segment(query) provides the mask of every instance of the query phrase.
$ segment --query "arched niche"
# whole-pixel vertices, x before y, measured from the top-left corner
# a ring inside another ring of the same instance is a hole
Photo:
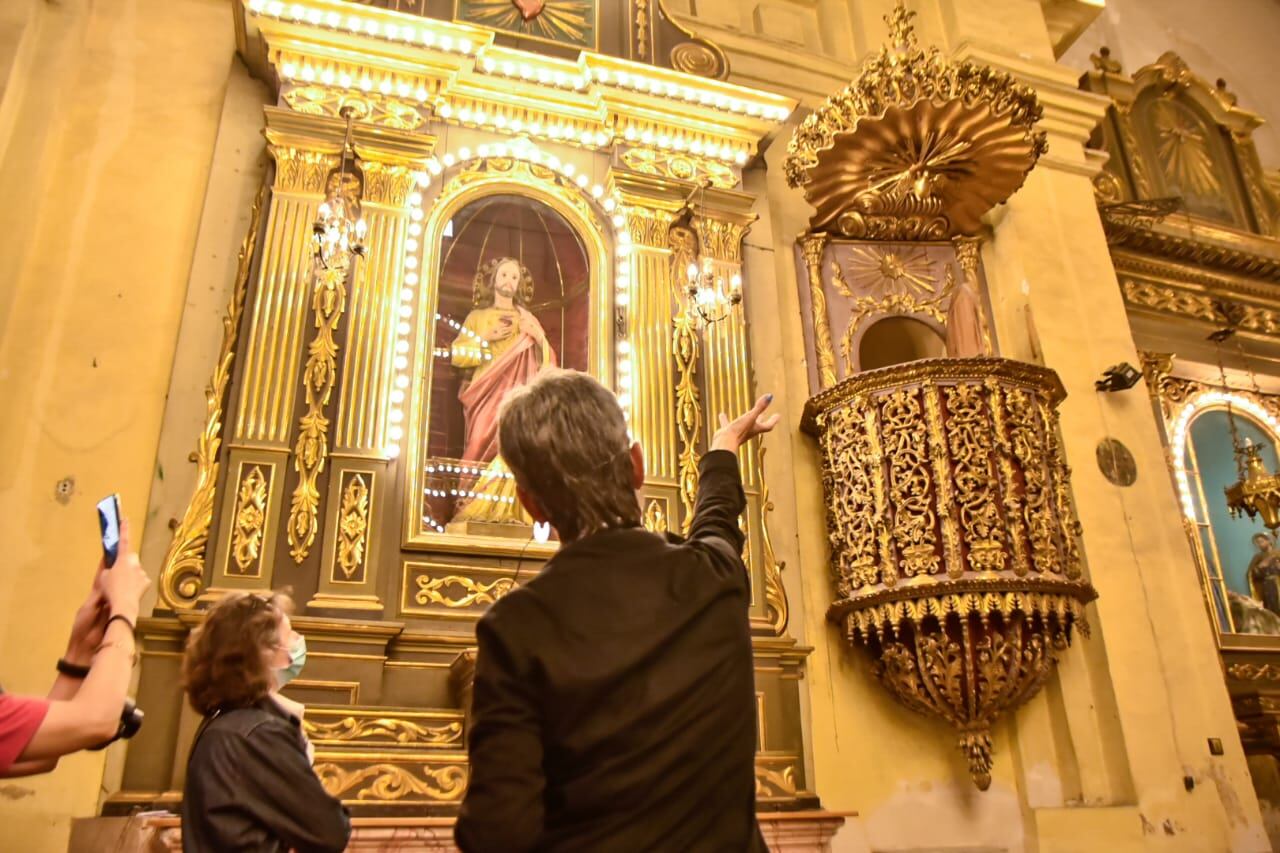
[[[870,324],[860,335],[858,343],[858,363],[860,370],[868,370],[900,364],[921,359],[945,356],[945,340],[938,330],[925,321],[912,317],[895,315],[883,317]]]
[[[1263,609],[1258,579],[1250,580],[1250,567],[1258,553],[1253,537],[1270,534],[1260,520],[1243,515],[1234,518],[1228,510],[1224,490],[1239,479],[1232,438],[1232,421],[1238,440],[1259,444],[1264,465],[1271,471],[1277,471],[1280,426],[1271,414],[1253,400],[1241,395],[1210,392],[1188,402],[1177,419],[1173,448],[1180,501],[1199,557],[1216,622],[1224,633],[1280,633],[1280,612],[1273,620]]]

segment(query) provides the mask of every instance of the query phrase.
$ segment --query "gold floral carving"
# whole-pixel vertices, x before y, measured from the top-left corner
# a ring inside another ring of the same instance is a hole
[[[1239,663],[1228,666],[1227,673],[1230,677],[1248,681],[1275,681],[1280,682],[1280,665],[1268,664]]]
[[[343,109],[354,108],[356,120],[368,124],[400,130],[415,130],[426,124],[426,118],[415,104],[398,98],[369,93],[354,93],[349,91],[321,86],[294,87],[283,95],[284,100],[294,111],[318,116],[341,117]]]
[[[831,337],[830,322],[824,289],[821,265],[829,237],[824,232],[803,237],[801,243],[808,275],[811,311],[819,373],[820,384],[823,389],[836,385],[835,354]]]
[[[1239,315],[1234,318],[1236,327],[1243,330],[1268,335],[1280,334],[1280,311],[1259,306],[1233,302],[1205,293],[1184,290],[1139,279],[1125,278],[1121,281],[1123,295],[1129,304],[1201,321],[1220,324],[1225,320],[1224,309],[1233,310]]]
[[[694,42],[687,42],[675,46],[670,53],[671,64],[676,70],[693,75],[707,77],[714,77],[719,76],[719,69],[724,67],[721,61],[713,50],[702,44]]]
[[[360,167],[365,182],[360,204],[379,204],[398,209],[406,207],[410,196],[416,184],[415,172],[407,166],[368,160],[361,160]]]
[[[323,762],[315,765],[315,771],[327,793],[347,801],[358,800],[398,801],[408,798],[431,802],[455,802],[461,799],[467,785],[467,772],[464,766],[451,765],[435,768],[421,764],[418,775],[405,766],[381,763],[348,770],[333,762]]]
[[[699,183],[709,180],[712,186],[732,189],[738,182],[737,176],[730,166],[712,159],[682,152],[665,151],[643,148],[628,148],[622,155],[623,162],[630,168],[637,172]]]
[[[320,744],[347,744],[360,741],[392,742],[404,746],[448,746],[461,744],[463,727],[461,720],[452,721],[436,726],[425,725],[406,719],[391,717],[362,717],[346,716],[331,722],[323,722],[311,719],[308,715],[303,721],[304,732],[311,741]]]
[[[626,224],[633,243],[647,247],[668,248],[668,231],[674,218],[671,212],[640,206],[634,206],[627,209]]]
[[[336,563],[345,578],[349,580],[364,566],[369,528],[370,494],[363,474],[356,474],[351,477],[343,491],[337,526]]]
[[[759,461],[762,485],[761,504],[761,540],[763,552],[763,563],[762,568],[764,579],[765,605],[775,635],[781,636],[785,630],[789,619],[789,605],[781,573],[785,568],[785,562],[777,560],[769,531],[768,516],[775,509],[764,474],[764,461],[767,450],[762,444],[759,450]]]
[[[205,554],[212,519],[219,467],[223,406],[235,354],[237,339],[261,222],[261,211],[268,192],[265,185],[259,190],[251,208],[248,228],[241,244],[235,281],[223,321],[223,334],[213,375],[205,389],[205,423],[190,459],[197,467],[196,487],[166,553],[159,577],[158,592],[162,603],[172,609],[191,608],[200,593],[205,563]]]
[[[268,480],[261,465],[253,465],[239,483],[233,519],[231,543],[231,552],[239,574],[249,574],[251,569],[260,558],[264,536],[269,490]]]
[[[420,605],[436,604],[449,608],[464,608],[479,605],[490,605],[516,587],[513,578],[505,577],[486,583],[468,577],[457,575],[447,575],[435,578],[425,575],[419,575],[416,579],[415,601]],[[455,597],[447,596],[446,591],[457,588],[462,594]]]
[[[789,765],[779,769],[774,769],[758,764],[755,767],[755,795],[757,799],[764,799],[782,797],[794,797],[797,793],[797,786],[795,776],[795,767]]]
[[[689,309],[687,297],[677,285],[677,297],[682,307],[674,321],[673,340],[673,354],[678,377],[675,391],[677,437],[679,442],[678,459],[678,484],[682,511],[681,531],[687,533],[693,517],[698,483],[698,439],[701,428],[701,407],[696,372],[700,348],[700,338],[694,313]],[[697,258],[696,237],[690,229],[679,226],[671,229],[669,236],[669,244],[672,251],[672,282],[683,281],[684,269]]]
[[[970,62],[952,62],[934,46],[927,51],[918,47],[909,12],[900,3],[888,18],[892,43],[865,61],[856,79],[807,117],[791,138],[783,167],[789,185],[803,189],[807,200],[817,209],[809,225],[813,231],[834,231],[853,238],[932,240],[977,231],[981,215],[1017,190],[1046,146],[1046,134],[1033,128],[1043,112],[1033,89],[1018,83],[1012,75]]]
[[[1059,438],[1056,408],[1066,394],[1055,374],[1038,366],[992,358],[930,359],[857,374],[809,401],[802,427],[819,437],[836,599],[827,616],[841,623],[850,641],[868,648],[882,684],[907,707],[947,722],[956,729],[974,781],[982,789],[990,785],[992,723],[1039,690],[1076,624],[1084,631],[1083,609],[1096,594],[1083,577],[1079,526],[1071,499],[1068,469]]]
[[[651,498],[647,504],[643,516],[643,526],[648,531],[661,534],[668,532],[668,520],[665,508],[666,504],[665,500]]]
[[[324,152],[279,145],[270,145],[269,149],[276,161],[276,173],[273,189],[278,192],[290,192],[319,195],[324,191],[326,179],[338,163],[338,157]]]
[[[288,525],[288,540],[293,558],[299,564],[305,559],[318,533],[319,479],[327,464],[329,419],[324,413],[335,385],[338,349],[336,331],[345,307],[347,265],[316,270],[312,304],[316,332],[309,346],[303,378],[307,410],[299,419],[299,432],[294,451],[294,466],[300,478],[292,497]]]

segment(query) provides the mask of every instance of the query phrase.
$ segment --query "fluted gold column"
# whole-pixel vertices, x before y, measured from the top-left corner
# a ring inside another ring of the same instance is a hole
[[[393,492],[387,470],[388,429],[401,291],[407,286],[417,289],[418,279],[406,283],[406,255],[421,259],[421,246],[406,253],[410,218],[410,198],[416,187],[416,174],[434,147],[433,137],[402,138],[395,148],[357,142],[356,151],[363,182],[361,209],[367,228],[367,254],[351,287],[340,373],[331,470],[329,476],[318,589],[308,607],[342,610],[381,610],[383,603],[377,593],[377,577],[380,518],[385,518]]]
[[[220,513],[208,597],[215,597],[234,589],[271,589],[277,542],[286,517],[283,508],[293,419],[312,287],[312,225],[324,194],[326,177],[339,163],[340,142],[322,120],[270,108],[266,112],[268,149],[276,164],[271,198],[250,299],[241,373],[236,386],[235,420],[230,429],[230,450],[220,497]]]

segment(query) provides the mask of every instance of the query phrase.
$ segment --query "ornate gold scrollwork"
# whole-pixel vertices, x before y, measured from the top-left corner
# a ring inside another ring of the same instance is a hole
[[[770,623],[776,635],[781,636],[785,630],[789,619],[789,606],[781,573],[786,566],[785,562],[777,560],[769,532],[768,515],[775,509],[764,474],[764,460],[767,450],[762,444],[759,450],[759,459],[762,486],[761,503],[761,540],[763,552],[763,561],[762,570],[764,577],[765,607],[770,617]]]
[[[452,609],[491,604],[516,587],[513,578],[505,577],[486,583],[460,575],[447,575],[434,578],[424,574],[418,576],[415,582],[418,589],[414,596],[416,602],[420,605],[436,604]],[[452,588],[458,589],[463,593],[456,597],[446,596],[445,591]]]
[[[673,218],[670,212],[638,205],[628,208],[626,222],[633,243],[643,246],[661,248],[668,247],[668,232]]]
[[[249,574],[251,569],[260,558],[264,535],[269,491],[269,481],[260,465],[253,465],[243,477],[239,484],[232,526],[231,553],[240,574]]]
[[[712,259],[734,264],[741,263],[741,251],[742,239],[751,222],[734,222],[707,216],[693,216],[691,223],[698,236],[701,254]]]
[[[698,481],[698,458],[697,445],[701,427],[701,409],[696,377],[697,362],[700,350],[700,341],[695,317],[687,303],[687,297],[676,284],[678,299],[682,307],[674,322],[673,351],[678,377],[676,388],[676,423],[679,442],[678,463],[678,481],[682,512],[681,530],[687,533],[693,517]],[[670,228],[668,238],[672,253],[672,282],[684,282],[685,268],[697,258],[696,235],[683,225]]]
[[[795,767],[790,765],[777,769],[758,764],[755,768],[755,795],[757,799],[764,799],[781,797],[792,798],[797,795],[797,785],[795,777]]]
[[[403,800],[410,797],[427,802],[453,802],[460,800],[466,788],[467,772],[465,766],[453,765],[433,768],[427,765],[418,765],[419,774],[415,774],[409,767],[386,763],[375,764],[347,770],[333,761],[315,764],[315,771],[327,793],[345,800],[365,801],[369,800],[392,801]]]
[[[314,194],[323,192],[328,175],[337,164],[337,158],[329,153],[280,145],[268,146],[276,163],[276,172],[274,186],[275,191]]]
[[[307,410],[299,419],[299,432],[294,451],[294,466],[300,479],[292,496],[288,524],[288,540],[293,558],[299,563],[305,559],[318,533],[319,477],[327,464],[329,419],[325,414],[336,380],[338,346],[335,335],[345,306],[347,265],[316,270],[312,304],[316,332],[308,348],[308,357],[304,370],[304,387]]]
[[[364,565],[369,527],[370,493],[363,474],[356,474],[351,477],[343,491],[338,520],[335,562],[345,579],[351,579]]]
[[[661,534],[668,532],[668,517],[665,509],[666,503],[664,499],[652,498],[647,503],[643,516],[643,525],[647,531]]]
[[[683,152],[663,151],[645,148],[628,148],[622,155],[623,162],[630,168],[643,174],[657,175],[698,183],[708,179],[713,187],[731,188],[739,181],[732,167],[715,160]]]
[[[159,577],[158,589],[161,602],[174,610],[193,606],[200,592],[205,562],[205,552],[212,520],[219,466],[223,403],[231,372],[252,263],[261,223],[261,211],[267,196],[266,184],[260,188],[251,208],[249,225],[240,247],[236,277],[223,322],[223,334],[213,374],[205,390],[206,413],[205,424],[190,459],[198,466],[195,490],[170,544]]]
[[[649,52],[650,13],[649,6],[649,0],[635,0],[635,27],[636,49],[637,58],[643,61],[648,61]]]
[[[415,130],[426,124],[426,118],[415,104],[398,98],[369,93],[359,93],[323,86],[304,86],[291,88],[283,96],[286,103],[296,112],[329,117],[340,117],[344,108],[355,108],[356,119],[362,123],[402,130]]]
[[[364,180],[363,194],[360,200],[361,204],[381,204],[398,210],[406,207],[409,197],[416,185],[416,179],[414,170],[405,165],[391,164],[375,161],[363,160],[360,165]]]
[[[346,716],[331,722],[312,720],[310,712],[303,722],[304,732],[312,742],[320,745],[339,744],[345,745],[360,741],[391,742],[403,746],[453,746],[462,744],[463,725],[460,720],[449,721],[436,726],[426,725],[397,717],[362,717]]]
[[[1080,529],[1070,497],[1069,473],[1057,434],[1056,408],[1065,394],[1055,374],[1043,368],[992,358],[927,360],[858,374],[808,401],[803,428],[819,436],[837,599],[827,614],[842,623],[848,638],[871,651],[879,680],[908,708],[945,720],[956,728],[975,783],[984,790],[990,783],[992,723],[1039,690],[1076,624],[1084,630],[1083,607],[1096,593],[1081,577]]]
[[[934,287],[930,262],[922,249],[905,252],[858,246],[849,256],[856,275],[864,280],[871,278],[878,286],[878,293],[856,297],[839,262],[830,263],[832,282],[842,296],[852,300],[849,319],[841,339],[840,354],[847,376],[855,372],[853,344],[857,331],[868,316],[873,314],[924,314],[945,327],[946,315],[941,307],[954,289],[954,275],[949,264],[945,266],[943,286],[933,298],[922,298],[922,294],[933,293]]]

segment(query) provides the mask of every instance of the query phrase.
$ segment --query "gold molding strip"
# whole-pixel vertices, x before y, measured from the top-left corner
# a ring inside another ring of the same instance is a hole
[[[672,359],[672,343],[669,327],[674,308],[672,294],[674,284],[668,233],[673,217],[669,211],[644,207],[630,207],[627,216],[633,247],[630,261],[632,270],[631,301],[629,314],[634,380],[632,423],[636,438],[645,450],[647,470],[654,477],[674,478],[677,470],[674,402],[675,392]]]
[[[766,610],[770,617],[770,625],[775,635],[781,636],[785,631],[789,617],[789,605],[781,574],[786,564],[777,560],[769,532],[768,516],[775,509],[764,474],[764,459],[768,449],[761,445],[759,452],[759,462],[761,469],[762,490],[761,499],[761,539],[763,554],[763,564],[762,569],[764,578]]]
[[[836,384],[836,362],[823,283],[821,266],[828,240],[826,232],[804,236],[801,243],[808,273],[811,319],[815,341],[815,347],[818,365],[820,389],[828,389]]]
[[[190,460],[198,465],[196,487],[171,542],[159,575],[158,591],[161,602],[172,609],[191,608],[200,594],[205,564],[205,554],[212,520],[218,475],[223,405],[235,352],[261,220],[261,210],[268,194],[265,181],[257,193],[250,212],[250,222],[239,251],[236,278],[223,321],[223,334],[214,372],[205,390],[206,412],[205,424]]]

